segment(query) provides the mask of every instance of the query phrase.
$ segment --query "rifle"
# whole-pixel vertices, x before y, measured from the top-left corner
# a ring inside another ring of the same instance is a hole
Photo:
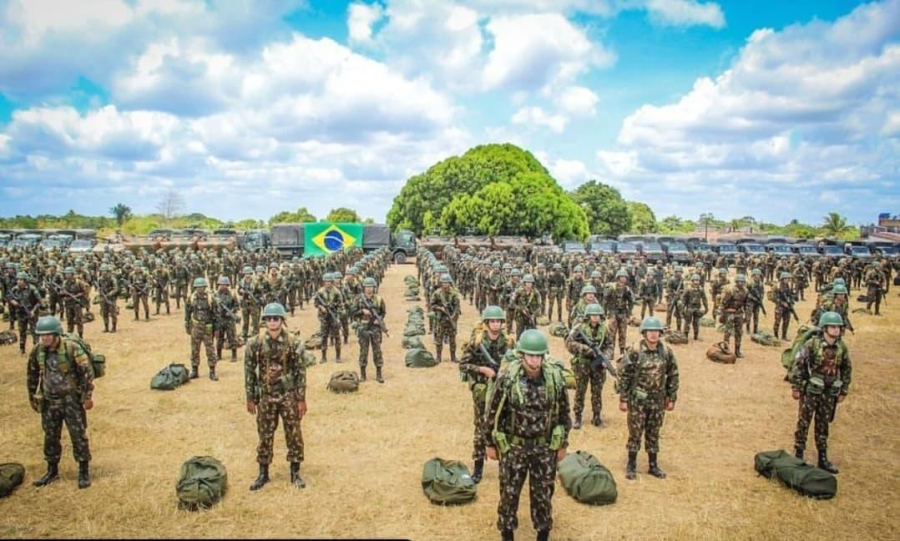
[[[451,313],[447,312],[447,310],[442,306],[434,306],[433,304],[432,309],[439,311],[445,314],[448,318],[452,324],[455,331],[457,327],[457,323],[454,318],[456,314],[455,310]]]
[[[140,297],[144,296],[148,294],[147,290],[147,286],[143,287],[138,287],[140,286],[136,283],[132,283],[131,286],[135,291],[134,292]]]
[[[257,306],[262,306],[262,304],[256,296],[250,290],[239,284],[238,288],[239,294],[248,296],[255,304]]]
[[[83,304],[83,297],[82,299],[83,292],[76,294],[70,293],[61,287],[60,292],[61,295],[68,297],[79,304]]]
[[[31,307],[26,306],[23,300],[19,299],[18,296],[11,296],[10,301],[15,304],[15,305],[20,311],[24,312],[28,320],[34,319],[34,313],[37,308],[40,304],[39,302],[35,304]]]
[[[378,315],[373,306],[365,296],[365,294],[362,294],[362,299],[365,306],[369,311],[371,315],[375,320],[380,328],[385,334],[385,335],[390,336],[386,325],[381,316]]]
[[[237,321],[239,318],[232,310],[222,304],[219,299],[218,295],[214,295],[214,301],[217,307],[225,312],[228,316],[231,321]]]
[[[580,327],[575,338],[583,344],[590,348],[593,358],[590,366],[591,369],[604,370],[608,371],[612,377],[617,378],[617,372],[610,361],[602,352],[599,345],[588,337]]]
[[[767,316],[767,313],[761,298],[758,296],[754,295],[751,293],[748,297],[750,301],[759,306],[763,313],[763,314]]]
[[[483,342],[479,342],[479,351],[483,356],[488,365],[495,373],[499,371],[500,367],[500,363],[493,358],[485,347]]]
[[[321,307],[325,308],[326,314],[331,317],[335,323],[339,328],[341,325],[341,321],[339,317],[329,308],[327,303],[322,298],[318,291],[314,297],[314,302],[318,300]]]

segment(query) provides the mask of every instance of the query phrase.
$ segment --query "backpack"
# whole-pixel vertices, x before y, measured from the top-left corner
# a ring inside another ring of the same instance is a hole
[[[756,472],[769,479],[776,478],[783,484],[805,496],[817,499],[830,499],[835,496],[837,489],[837,478],[832,474],[819,468],[812,466],[782,450],[757,453],[754,460]]]
[[[770,333],[766,331],[761,331],[761,332],[752,334],[751,339],[752,341],[761,345],[768,346],[777,347],[781,345],[781,343],[779,339]]]
[[[546,326],[550,325],[551,321],[549,317],[541,315],[536,318],[536,322],[538,326]]]
[[[792,343],[790,348],[783,350],[781,358],[783,367],[789,372],[800,348],[807,340],[821,332],[819,328],[812,325],[804,324],[797,330],[797,335]]]
[[[18,340],[18,336],[14,331],[10,330],[4,330],[0,332],[0,345],[15,344]]]
[[[401,345],[403,349],[425,349],[421,336],[417,335],[415,336],[407,337],[403,337]]]
[[[689,341],[687,335],[681,331],[677,330],[670,330],[665,333],[665,340],[670,344],[687,344]]]
[[[319,333],[315,333],[308,338],[304,343],[305,349],[310,351],[319,349],[322,347],[323,341],[322,335]]]
[[[605,505],[615,503],[617,496],[617,488],[615,480],[610,470],[600,463],[598,459],[589,453],[580,450],[566,456],[558,465],[558,473],[561,483],[568,494],[581,503],[597,505]]]
[[[150,388],[154,390],[173,390],[183,384],[189,382],[189,373],[187,367],[183,364],[172,363],[162,369],[151,379]]]
[[[103,377],[105,374],[106,360],[104,355],[98,352],[93,352],[91,346],[82,338],[76,333],[65,333],[60,336],[65,340],[73,342],[81,348],[89,358],[91,367],[93,372],[93,378],[96,379]]]
[[[435,366],[438,364],[433,354],[426,349],[422,348],[412,348],[407,351],[405,358],[405,363],[407,367],[414,368],[426,368]]]
[[[562,322],[558,322],[553,324],[549,328],[549,334],[556,337],[566,337],[568,334],[568,329],[566,325]]]
[[[182,464],[176,486],[176,494],[179,501],[179,507],[192,510],[207,508],[218,502],[223,496],[227,487],[227,471],[223,464],[218,460],[210,456],[194,456]]]
[[[702,327],[707,328],[711,328],[716,326],[715,320],[711,318],[707,317],[702,317],[699,321],[699,325]]]
[[[432,503],[446,505],[467,503],[475,499],[476,493],[476,486],[465,464],[458,461],[433,458],[424,464],[422,479],[422,487],[426,496]]]
[[[723,341],[712,345],[707,350],[706,355],[708,359],[714,362],[726,364],[734,364],[736,361],[736,357],[735,353],[731,352],[728,343]]]
[[[359,388],[359,378],[356,372],[346,371],[341,371],[333,373],[327,385],[328,390],[337,393],[357,392]]]
[[[424,323],[415,321],[410,321],[406,326],[403,333],[404,337],[408,337],[425,335],[426,331]]]
[[[0,465],[0,499],[9,496],[15,488],[22,484],[24,479],[25,469],[20,463],[4,463]]]

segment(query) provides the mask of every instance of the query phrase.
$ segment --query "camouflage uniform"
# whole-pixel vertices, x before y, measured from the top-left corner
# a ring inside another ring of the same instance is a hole
[[[591,348],[579,338],[579,330],[600,349],[607,358],[613,360],[615,345],[602,319],[595,327],[588,321],[573,328],[566,339],[566,349],[575,356],[571,361],[576,380],[576,387],[574,407],[573,411],[576,421],[576,427],[580,426],[582,417],[587,389],[590,383],[591,389],[591,395],[592,423],[596,426],[601,426],[602,396],[602,389],[606,379],[606,370],[602,368],[592,368],[591,364],[594,360]]]
[[[241,300],[242,328],[242,335],[246,344],[251,329],[255,334],[259,328],[260,314],[261,307],[257,302],[261,302],[256,280],[250,275],[246,274],[239,283],[238,288]]]
[[[515,291],[513,295],[512,307],[514,311],[516,324],[516,335],[521,336],[522,332],[528,329],[537,328],[536,319],[541,313],[541,306],[542,302],[540,293],[534,287],[528,292],[524,286]]]
[[[781,336],[782,339],[786,339],[788,329],[792,315],[791,309],[796,301],[793,290],[789,284],[782,282],[777,288],[772,291],[775,305],[774,310],[774,323],[773,332],[776,337]]]
[[[116,332],[118,311],[117,300],[119,293],[119,288],[117,279],[110,274],[107,276],[101,276],[98,282],[98,291],[101,295],[101,305],[100,310],[104,325],[104,332],[109,331]]]
[[[708,301],[705,291],[697,283],[696,287],[692,286],[684,290],[681,297],[680,304],[682,307],[684,318],[683,333],[690,338],[690,330],[693,329],[693,334],[694,340],[698,340],[699,334],[699,321],[709,310]]]
[[[191,363],[193,371],[196,372],[200,363],[200,350],[201,344],[205,347],[208,365],[210,369],[210,375],[214,374],[217,358],[213,345],[213,323],[214,319],[212,302],[204,289],[202,293],[195,290],[185,302],[185,327],[191,337]]]
[[[77,329],[77,333],[83,337],[83,315],[82,311],[87,300],[86,286],[82,281],[73,277],[66,280],[63,285],[64,299],[64,303],[66,315],[67,332],[70,333]]]
[[[150,282],[148,272],[142,267],[138,267],[133,273],[130,281],[132,288],[132,300],[134,312],[134,320],[139,320],[140,303],[144,304],[145,320],[149,320],[149,306],[148,302]]]
[[[173,271],[174,287],[174,297],[176,301],[176,307],[180,309],[182,299],[185,298],[187,289],[187,284],[190,277],[190,273],[187,267],[182,263],[177,263]]]
[[[614,286],[608,290],[605,296],[604,306],[609,318],[609,324],[610,338],[611,342],[615,343],[617,338],[620,352],[624,352],[626,345],[626,335],[634,298],[631,289],[627,286],[617,282]]]
[[[153,295],[155,303],[155,315],[160,315],[160,305],[165,305],[167,314],[170,314],[169,286],[171,279],[168,270],[160,267],[156,269],[153,277],[154,281],[153,286]]]
[[[457,323],[460,313],[460,300],[457,292],[452,289],[445,292],[441,287],[431,295],[431,306],[435,313],[434,336],[436,347],[436,355],[439,362],[441,361],[444,341],[449,341],[451,361],[456,363],[456,349]]]
[[[380,375],[383,364],[382,342],[383,338],[381,326],[377,322],[374,316],[367,317],[362,313],[363,309],[373,310],[383,321],[386,314],[386,306],[384,300],[374,293],[371,298],[367,298],[363,292],[356,296],[353,316],[358,319],[357,328],[357,333],[359,341],[359,365],[363,374],[368,364],[368,351],[371,346],[373,363]]]
[[[558,321],[562,322],[563,303],[563,299],[566,293],[565,291],[566,283],[565,277],[561,270],[553,270],[548,279],[549,287],[549,291],[548,308],[547,312],[548,318],[552,319],[552,314],[555,301],[557,305],[557,311]]]
[[[585,286],[585,282],[582,276],[576,276],[568,280],[566,294],[566,311],[570,314],[570,318],[567,322],[567,325],[571,327],[572,325],[571,315],[573,306],[577,303],[580,298],[582,288]]]
[[[659,296],[656,283],[653,277],[648,275],[640,282],[639,291],[639,296],[642,302],[641,309],[641,318],[645,317],[645,313],[649,312],[649,316],[653,316],[656,301]]]
[[[490,432],[486,430],[484,421],[485,409],[485,400],[488,386],[491,382],[486,376],[478,372],[479,367],[488,367],[493,368],[496,372],[505,355],[514,345],[514,339],[506,335],[501,329],[496,339],[492,340],[487,330],[483,330],[480,335],[475,335],[475,340],[465,344],[459,368],[464,382],[468,382],[472,394],[474,415],[473,459],[477,461],[485,459],[485,448],[489,441]],[[491,366],[480,351],[479,342],[483,345],[497,365]]]
[[[676,402],[679,385],[679,374],[676,359],[671,349],[660,341],[655,350],[648,349],[646,341],[642,338],[637,349],[629,348],[619,371],[618,389],[621,401],[628,404],[627,420],[629,435],[626,447],[629,452],[636,453],[641,449],[641,439],[643,435],[647,452],[654,455],[659,452],[659,437],[664,418],[666,400]]]
[[[763,300],[765,297],[765,285],[757,274],[749,283],[748,288],[752,297],[748,299],[746,314],[746,331],[750,333],[752,327],[752,333],[758,333],[759,315]],[[757,298],[759,302],[752,300]]]
[[[867,309],[871,310],[873,303],[875,307],[874,315],[880,315],[880,308],[883,293],[886,291],[885,285],[887,281],[881,270],[873,266],[865,275],[865,282],[867,289]]]
[[[216,292],[213,300],[215,305],[214,314],[215,341],[218,360],[222,358],[222,351],[227,339],[228,348],[232,350],[232,362],[237,362],[237,343],[235,333],[235,325],[239,304],[238,300],[230,290]]]
[[[673,314],[675,315],[676,321],[676,328],[682,328],[682,313],[678,306],[681,295],[684,288],[684,278],[677,274],[667,281],[666,286],[666,301],[667,305],[666,326],[670,326]]]
[[[722,295],[722,303],[721,301],[722,313],[721,318],[725,326],[724,339],[726,343],[730,342],[732,335],[734,336],[734,351],[737,356],[741,356],[741,345],[743,329],[743,319],[745,311],[745,305],[749,296],[749,292],[747,288],[736,283],[735,285],[727,287]]]
[[[10,305],[11,320],[18,322],[18,328],[20,351],[23,355],[25,353],[27,337],[30,333],[35,343],[37,337],[33,334],[38,316],[39,305],[41,301],[38,289],[33,285],[26,283],[24,286],[16,285],[10,290],[8,300],[17,302],[17,306]],[[78,332],[82,332],[81,327]]]
[[[322,336],[322,353],[321,362],[326,362],[329,342],[333,342],[336,356],[336,362],[340,362],[341,358],[341,323],[339,317],[343,301],[340,293],[334,287],[328,288],[322,286],[315,295],[314,304],[317,308],[326,308],[327,311],[319,310],[318,316],[320,324],[320,332]]]

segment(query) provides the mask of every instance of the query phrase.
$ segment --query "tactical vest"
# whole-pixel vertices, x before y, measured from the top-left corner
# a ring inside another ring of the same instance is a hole
[[[290,334],[282,329],[285,347],[281,359],[280,367],[281,373],[277,376],[269,371],[274,369],[270,363],[272,348],[268,339],[266,330],[262,330],[257,337],[260,344],[260,357],[258,377],[260,397],[287,393],[293,390],[294,381],[291,377],[289,367],[290,357],[296,346]]]
[[[497,390],[495,381],[490,384],[487,397],[488,403],[492,401],[493,394],[499,390],[502,394],[494,419],[492,435],[498,446],[498,450],[502,453],[509,449],[509,444],[517,444],[520,439],[516,434],[515,415],[511,416],[512,422],[510,435],[499,430],[500,415],[507,401],[516,406],[520,405],[525,401],[520,381],[523,370],[521,359],[516,359],[507,366],[507,374],[502,387]],[[558,396],[565,391],[565,381],[561,366],[546,356],[542,366],[545,390],[550,408],[545,434],[538,443],[549,444],[550,449],[560,449],[565,430],[564,425],[553,425],[554,421],[558,418],[559,412]]]

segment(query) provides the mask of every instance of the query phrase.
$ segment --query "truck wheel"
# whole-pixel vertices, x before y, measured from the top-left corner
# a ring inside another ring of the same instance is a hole
[[[399,251],[394,254],[393,259],[394,263],[397,264],[403,264],[406,262],[406,258],[407,258],[405,253],[401,251]]]

